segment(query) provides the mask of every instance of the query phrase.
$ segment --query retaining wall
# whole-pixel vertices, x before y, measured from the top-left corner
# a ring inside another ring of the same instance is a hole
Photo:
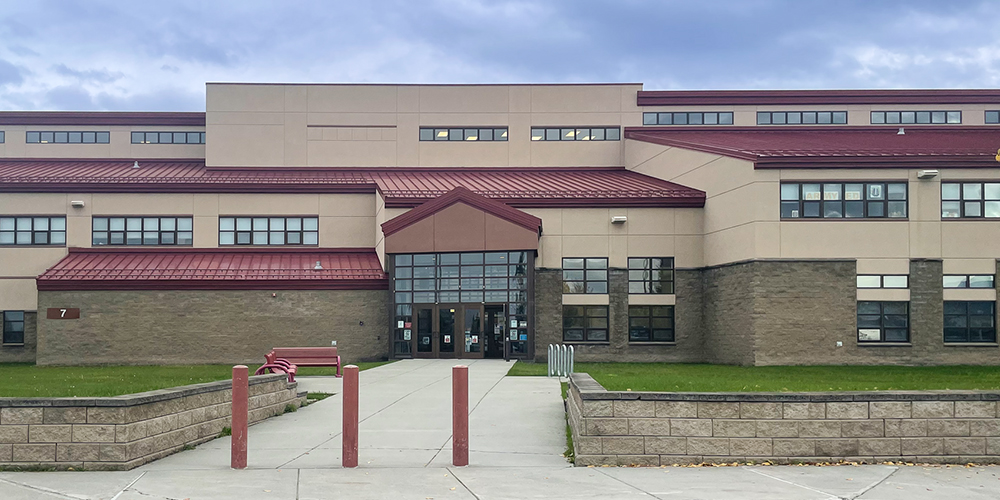
[[[194,445],[216,438],[224,427],[231,427],[231,381],[227,380],[114,397],[90,398],[0,398],[0,468],[41,468],[101,470],[127,470],[181,450],[187,445]],[[300,406],[305,398],[297,393],[297,383],[288,383],[284,373],[249,377],[249,423],[255,423],[284,412],[286,405]]]
[[[896,460],[931,463],[1000,463],[1000,391],[929,391],[793,393],[665,393],[608,391],[587,374],[572,374],[567,403],[577,465],[635,465],[652,466],[706,462],[769,461],[776,463],[820,462],[844,460],[874,462]]]

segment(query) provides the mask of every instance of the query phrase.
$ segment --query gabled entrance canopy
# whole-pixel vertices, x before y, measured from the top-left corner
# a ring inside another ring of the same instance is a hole
[[[542,227],[541,219],[497,201],[479,195],[464,187],[459,186],[445,194],[382,224],[382,229],[385,236],[385,250],[386,254],[405,253],[518,250],[537,250],[539,237]]]

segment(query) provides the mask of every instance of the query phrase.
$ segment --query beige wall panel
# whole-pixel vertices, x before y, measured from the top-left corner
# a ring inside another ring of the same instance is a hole
[[[396,141],[373,141],[361,140],[359,141],[308,141],[308,166],[333,166],[342,167],[365,166],[396,166]]]
[[[335,136],[337,131],[337,128],[318,127],[309,126],[307,129],[307,141],[324,140],[336,140],[336,136],[331,139],[324,137],[324,134]]]
[[[628,256],[633,257],[667,257],[676,255],[675,237],[671,236],[628,236]]]
[[[871,258],[908,256],[909,252],[908,224],[904,222],[879,222],[869,221],[859,222],[824,221],[820,222],[781,222],[782,258]]]
[[[419,156],[420,166],[509,166],[508,155],[508,142],[419,142]]]
[[[66,247],[30,247],[24,248],[8,247],[0,248],[0,276],[36,277],[55,264],[67,255],[68,251]]]
[[[656,208],[630,208],[626,210],[627,221],[624,225],[629,235],[650,235],[673,234],[677,233],[676,224],[677,213],[681,210],[674,209]]]
[[[996,258],[988,259],[943,259],[943,274],[996,274]]]
[[[384,239],[380,239],[376,245],[375,250],[383,270],[387,268],[386,264],[385,245]]]
[[[508,89],[508,111],[511,113],[526,113],[531,111],[531,88],[528,86],[510,86]]]
[[[361,247],[370,248],[375,246],[374,217],[324,217],[320,216],[320,247]]]
[[[941,210],[940,183],[933,180],[927,181],[919,180],[921,181],[911,180],[908,187],[909,193],[909,198],[908,203],[910,220],[915,221],[930,221],[939,222],[941,219]],[[914,171],[914,178],[916,174]]]
[[[285,85],[250,85],[228,84],[216,84],[208,83],[206,87],[206,108],[209,114],[220,111],[260,111],[281,112],[285,111]]]
[[[289,166],[303,166],[307,165],[307,140],[306,117],[306,113],[285,113],[284,140],[284,165]]]
[[[355,141],[364,141],[368,140],[368,129],[366,128],[355,127],[350,129],[351,135],[350,140]]]
[[[562,299],[562,304],[567,305],[609,305],[609,294],[563,294]]]
[[[387,85],[311,85],[307,87],[308,103],[308,109],[312,112],[340,112],[377,113],[381,112],[390,113],[396,111],[396,102],[397,92],[395,86]]]
[[[70,207],[68,197],[85,200],[84,210],[88,209],[89,195],[81,195],[73,194],[69,195],[57,193],[2,193],[0,197],[0,214],[7,215],[55,215],[66,214]]]
[[[564,251],[563,257],[608,257],[610,249],[609,246],[609,238],[606,236],[562,236],[562,243]]]
[[[757,195],[754,184],[749,184],[709,197],[706,201],[704,212],[705,232],[709,233],[748,223],[755,220],[755,214],[759,213],[758,204],[765,204]]]
[[[910,301],[910,290],[906,289],[857,289],[857,300],[862,301]]]
[[[762,171],[754,171],[752,163],[747,161],[673,148],[635,170],[646,174],[646,168],[658,164],[659,168],[650,168],[649,174],[704,191],[710,197],[765,178],[768,174]]]
[[[975,180],[995,179],[1000,178],[1000,167],[996,168],[966,169],[940,169],[940,182],[947,182],[966,179]]]
[[[996,289],[943,289],[943,299],[946,301],[995,301],[997,297]]]
[[[995,258],[1000,256],[998,242],[1000,242],[1000,225],[995,222],[979,221],[949,221],[940,223],[942,238],[942,249],[941,256],[945,258]]]
[[[219,247],[219,235],[218,237],[219,221],[217,214],[216,216],[195,216],[193,222],[193,247],[198,248],[212,248]]]
[[[219,194],[194,194],[192,197],[192,202],[194,213],[195,215],[206,216],[212,215],[216,217],[219,213]]]
[[[513,166],[527,166],[532,164],[532,149],[533,145],[530,139],[530,124],[531,122],[529,114],[509,114],[508,147],[508,165]]]
[[[780,177],[781,181],[793,181],[800,180],[805,181],[820,180],[844,181],[857,180],[909,180],[911,171],[903,169],[780,169]]]
[[[130,132],[127,130],[114,129],[110,131],[109,153],[109,158],[121,158],[131,156],[132,149]]]
[[[284,88],[285,95],[284,110],[287,112],[304,112],[308,111],[308,87],[301,85],[289,85]]]
[[[628,305],[676,305],[676,295],[672,294],[630,294],[628,297]]]
[[[209,127],[214,129],[213,125],[284,125],[284,112],[226,112],[220,111],[218,112],[209,112],[206,116],[206,123]]]
[[[503,127],[509,125],[509,114],[505,113],[468,113],[464,114],[456,113],[426,113],[419,114],[421,127],[442,127],[446,128],[451,127]]]
[[[756,126],[756,111],[745,109],[734,109],[734,126]]]
[[[870,125],[870,106],[851,105],[842,107],[848,112],[848,125]]]
[[[388,208],[388,206],[385,210],[385,217],[387,221],[392,219],[409,211],[411,209],[403,208]]]
[[[704,265],[710,266],[755,258],[755,228],[753,224],[746,224],[712,233],[706,234],[703,241],[704,249]]]
[[[507,86],[430,86],[420,87],[420,113],[507,113],[509,109],[509,95]]]
[[[583,85],[579,86],[531,86],[531,109],[533,113],[550,112],[622,112],[620,86]]]
[[[641,116],[638,116],[641,110],[637,103],[637,92],[642,90],[642,85],[627,85],[623,86],[618,86],[621,94],[620,108],[622,112],[637,116],[637,122],[633,125],[642,125]]]
[[[225,215],[319,215],[319,195],[315,194],[219,194],[219,214]]]
[[[909,227],[910,249],[909,256],[916,258],[940,258],[942,255],[942,224],[939,222],[910,222]]]
[[[397,126],[396,113],[375,113],[369,112],[347,113],[318,113],[311,110],[308,114],[307,122],[310,127],[317,126]]]
[[[609,237],[609,266],[619,268],[627,268],[627,260],[629,256],[629,244],[628,237],[623,234],[621,235],[613,235]]]
[[[666,146],[640,141],[628,139],[623,139],[623,164],[626,168],[631,170],[665,152],[670,148]]]
[[[19,310],[32,311],[37,310],[37,294],[36,283],[34,279],[0,279],[0,311],[7,310]]]
[[[567,235],[605,235],[611,232],[610,214],[608,209],[592,208],[594,209],[564,209],[562,215],[562,234]]]
[[[536,260],[536,267],[555,269],[561,268],[562,250],[562,236],[547,236],[543,234],[539,241],[538,257]]]
[[[92,213],[98,215],[194,215],[194,195],[188,194],[160,193],[156,194],[142,193],[133,194],[119,193],[98,193],[93,195],[92,206]]]
[[[322,216],[347,216],[370,217],[374,216],[376,212],[376,195],[368,194],[319,194],[319,214]]]
[[[404,86],[396,86],[396,95],[397,103],[396,112],[401,113],[416,113],[420,111],[419,105],[420,101],[420,88],[416,86]]]
[[[419,115],[415,114],[400,114],[397,119],[398,123],[396,131],[396,145],[397,151],[396,156],[397,160],[396,164],[400,166],[418,166],[420,161],[419,150]]]
[[[284,159],[284,126],[270,125],[208,125],[206,135],[211,138],[206,145],[206,165],[211,166],[282,166]]]
[[[563,209],[528,208],[520,210],[539,218],[542,219],[542,235],[558,235],[562,234],[562,219]]]
[[[679,235],[674,237],[675,243],[674,255],[676,268],[697,268],[705,266],[704,236],[689,236]]]
[[[24,156],[34,158],[109,158],[114,157],[110,144],[24,144]]]
[[[758,258],[781,258],[781,227],[779,222],[753,222],[755,238],[754,243],[755,256]]]
[[[605,126],[612,127],[621,125],[622,113],[616,111],[608,113],[580,112],[532,112],[530,115],[530,124],[532,127],[565,128],[569,128],[577,126],[583,127],[600,126]]]
[[[369,127],[364,129],[367,135],[366,140],[371,141],[382,141],[382,129]]]
[[[672,210],[675,216],[675,228],[676,234],[696,235],[700,235],[704,233],[704,208],[677,208]]]
[[[780,220],[780,182],[763,181],[754,183],[744,188],[740,188],[749,190],[754,199],[752,206],[754,210],[754,216],[756,221],[769,221],[776,222]],[[739,208],[732,207],[736,210]]]
[[[90,216],[72,216],[67,218],[67,247],[90,247],[92,243],[92,220]]]
[[[397,141],[397,129],[394,127],[379,128],[379,140],[390,141]]]
[[[205,155],[205,145],[197,144],[127,144],[127,149],[122,155],[115,155],[116,158],[124,158],[128,160],[141,160],[145,158],[183,158],[202,159]],[[125,140],[130,142],[130,137],[126,137]]]
[[[910,259],[899,259],[885,258],[883,259],[857,259],[856,263],[857,275],[867,274],[888,275],[909,275]]]
[[[568,141],[564,142],[530,141],[530,148],[531,166],[563,166],[567,167],[584,166],[620,166],[622,162],[622,147],[620,141]]]

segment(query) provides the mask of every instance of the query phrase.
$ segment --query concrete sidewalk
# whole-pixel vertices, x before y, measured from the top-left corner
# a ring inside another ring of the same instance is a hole
[[[523,499],[527,498],[606,499],[871,499],[898,500],[951,498],[978,499],[1000,498],[1000,467],[892,467],[888,466],[664,468],[573,468],[560,456],[565,447],[565,422],[558,381],[539,377],[504,377],[511,364],[492,360],[462,362],[470,365],[470,467],[451,468],[450,375],[454,360],[407,360],[360,373],[360,468],[340,469],[341,402],[339,394],[289,414],[252,426],[249,435],[249,468],[240,472],[229,469],[230,440],[224,437],[128,472],[0,473],[0,499],[4,500],[277,499]],[[303,378],[299,382],[303,390],[339,393],[341,380],[330,377]]]

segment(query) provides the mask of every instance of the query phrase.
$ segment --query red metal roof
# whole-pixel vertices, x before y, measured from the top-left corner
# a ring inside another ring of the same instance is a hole
[[[932,105],[951,104],[996,104],[1000,98],[1000,89],[858,89],[856,90],[715,90],[687,91],[683,90],[653,91],[637,91],[637,104],[641,106],[761,105],[834,105],[867,104],[881,105],[890,104],[928,104]]]
[[[70,248],[68,255],[37,278],[38,290],[77,290],[200,289],[386,289],[388,281],[375,252],[370,249],[228,249],[217,248],[195,249],[100,249]],[[318,261],[323,269],[314,269]]]
[[[753,161],[758,168],[841,167],[880,167],[903,168],[924,166],[928,163],[953,167],[997,167],[996,155],[1000,145],[1000,128],[947,126],[904,126],[904,135],[898,134],[899,127],[833,127],[827,126],[786,128],[761,126],[753,127],[724,128],[692,127],[683,129],[660,127],[631,127],[626,129],[625,136],[629,139],[700,151]]]
[[[705,194],[701,191],[617,167],[581,168],[438,168],[409,167],[306,169],[278,168],[209,169],[202,160],[138,160],[140,168],[133,168],[133,160],[0,159],[0,192],[287,192],[364,193],[381,192],[389,207],[414,207],[461,186],[483,196],[517,207],[649,206],[666,207],[703,206]]]
[[[516,209],[497,201],[477,194],[464,187],[459,186],[444,194],[382,224],[383,233],[388,236],[452,205],[459,202],[464,203],[505,220],[540,234],[542,227],[542,219]]]

